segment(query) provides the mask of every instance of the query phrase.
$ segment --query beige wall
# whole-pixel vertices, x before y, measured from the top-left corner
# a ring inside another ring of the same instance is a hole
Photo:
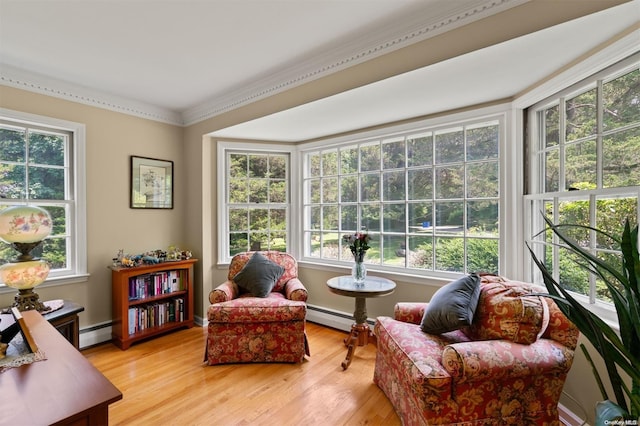
[[[182,148],[183,132],[181,127],[173,126],[4,86],[0,86],[0,107],[80,123],[86,125],[87,213],[87,250],[89,278],[87,282],[66,285],[41,287],[37,290],[43,300],[67,298],[83,305],[87,309],[80,316],[81,328],[111,321],[111,276],[107,267],[120,248],[133,254],[154,249],[166,249],[169,244],[185,244],[186,181],[183,177],[187,169],[185,152]],[[134,210],[129,208],[130,155],[134,155],[173,160],[176,185],[175,192],[175,208],[171,210]],[[0,296],[0,306],[11,305],[14,293],[2,292]]]
[[[87,185],[88,269],[91,276],[86,283],[44,287],[39,292],[43,300],[63,298],[72,299],[86,307],[81,316],[81,329],[111,321],[111,291],[109,262],[119,249],[135,253],[176,244],[192,250],[200,260],[196,267],[196,315],[202,317],[208,305],[207,297],[210,290],[226,278],[226,267],[216,265],[217,238],[224,238],[217,229],[216,143],[206,135],[213,131],[292,107],[487,46],[623,2],[618,0],[579,2],[554,2],[554,13],[548,13],[549,2],[534,0],[500,14],[356,66],[193,125],[182,128],[12,88],[0,86],[0,107],[86,124],[87,144]],[[175,208],[171,210],[133,210],[129,208],[129,155],[136,155],[173,160],[175,177]],[[353,312],[353,300],[328,293],[325,283],[328,278],[339,273],[347,273],[347,269],[322,270],[301,266],[300,277],[309,290],[309,304],[347,313]],[[391,276],[398,283],[397,290],[392,295],[368,301],[368,316],[392,315],[394,304],[399,301],[427,301],[441,282],[425,280],[410,281]],[[593,405],[599,399],[590,369],[585,366],[583,354],[579,353],[565,390],[592,416]],[[0,294],[0,306],[11,304],[13,292]],[[565,403],[582,415],[580,410],[566,398]]]

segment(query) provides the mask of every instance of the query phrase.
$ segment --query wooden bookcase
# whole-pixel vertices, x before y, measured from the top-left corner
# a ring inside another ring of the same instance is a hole
[[[111,267],[112,275],[112,294],[113,314],[112,337],[114,343],[124,351],[135,342],[177,329],[194,327],[194,304],[193,289],[194,265],[198,259],[190,259],[181,261],[167,262],[130,268],[120,267]]]

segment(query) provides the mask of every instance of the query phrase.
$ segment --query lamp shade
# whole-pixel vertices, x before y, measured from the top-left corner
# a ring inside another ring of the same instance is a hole
[[[46,261],[42,260],[33,260],[24,262],[8,263],[0,266],[0,277],[5,285],[20,290],[33,288],[45,281],[49,273],[50,268]]]
[[[34,243],[42,240],[50,234],[52,230],[52,220],[48,212],[40,207],[24,205],[6,208],[0,212],[0,238],[5,241],[11,243]]]

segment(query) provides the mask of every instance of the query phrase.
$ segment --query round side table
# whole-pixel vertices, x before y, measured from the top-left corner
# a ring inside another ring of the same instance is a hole
[[[363,284],[354,284],[352,276],[341,276],[332,278],[327,281],[327,285],[330,291],[336,294],[355,298],[355,310],[354,315],[355,323],[351,326],[351,331],[348,337],[343,340],[348,349],[346,358],[341,365],[344,371],[348,368],[351,363],[356,346],[364,346],[368,344],[368,339],[372,333],[367,323],[366,298],[378,297],[390,294],[395,290],[396,284],[392,281],[388,279],[380,277],[368,276]]]

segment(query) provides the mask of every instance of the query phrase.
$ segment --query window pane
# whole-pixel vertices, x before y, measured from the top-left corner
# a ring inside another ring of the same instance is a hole
[[[557,146],[559,143],[559,107],[557,104],[556,106],[549,108],[544,111],[544,134],[545,140],[544,146],[547,147]]]
[[[268,209],[249,209],[249,230],[263,230],[268,229]]]
[[[358,180],[357,176],[348,176],[340,178],[341,185],[340,200],[342,202],[357,202],[357,190]]]
[[[319,153],[313,153],[315,154],[310,154],[308,157],[308,164],[309,176],[313,177],[317,177],[320,176],[320,157]]]
[[[325,178],[322,180],[323,188],[322,195],[323,193],[323,202],[328,203],[333,203],[337,202],[338,198],[338,180],[335,176],[334,178]]]
[[[585,269],[580,266],[580,262],[584,262],[580,258],[573,253],[563,248],[559,248],[559,264],[560,284],[565,288],[583,295],[589,295],[589,291],[590,285],[588,273]]]
[[[247,179],[229,179],[229,203],[248,203],[248,196]]]
[[[467,201],[467,231],[469,235],[477,235],[498,237],[498,201],[482,200],[484,201]]]
[[[10,165],[6,165],[0,164],[0,175],[2,179],[0,182],[0,198],[17,199],[25,199],[27,194],[26,185],[26,166]]]
[[[387,204],[383,205],[383,221],[384,225],[383,230],[386,232],[400,232],[405,233],[406,229],[406,218],[405,207],[404,203],[402,204]]]
[[[432,202],[426,203],[411,203],[408,205],[409,213],[409,232],[423,232],[426,230],[431,228],[432,214]]]
[[[238,253],[250,250],[249,249],[248,238],[248,233],[232,233],[229,235],[229,239],[230,255],[232,256]]]
[[[243,178],[247,177],[247,172],[248,156],[244,154],[229,154],[229,175],[233,178]]]
[[[436,202],[435,207],[436,232],[439,234],[461,234],[463,230],[464,202]]]
[[[436,190],[436,198],[441,199],[460,198],[464,197],[464,166],[458,166],[436,167],[436,182],[435,186]]]
[[[499,189],[498,162],[489,162],[487,163],[473,163],[467,165],[467,197],[473,198],[494,197],[498,197],[499,193]]]
[[[270,215],[269,230],[273,232],[274,231],[286,231],[286,209],[270,209]]]
[[[553,150],[545,153],[545,192],[553,192],[558,191],[559,187],[559,155],[558,150]]]
[[[329,259],[339,259],[340,253],[340,247],[337,233],[322,233],[322,257]]]
[[[265,155],[249,155],[249,176],[257,178],[266,178],[268,175],[268,157]]]
[[[337,175],[337,151],[333,150],[335,151],[323,152],[322,157],[322,175],[324,176]]]
[[[377,174],[366,174],[361,176],[361,186],[360,190],[361,196],[361,201],[380,201],[380,176]]]
[[[50,133],[30,132],[29,135],[29,164],[35,164],[64,166],[64,158],[66,138],[62,135]]]
[[[496,239],[489,239],[469,238],[467,241],[467,272],[485,272],[497,274],[499,270],[498,263],[499,258],[498,255],[499,241]]]
[[[464,272],[464,240],[461,238],[445,238],[437,237],[435,241],[436,260],[435,269],[441,271]]]
[[[315,206],[310,208],[310,216],[309,214],[310,219],[309,228],[319,230],[321,227],[321,207],[317,206]]]
[[[565,153],[565,180],[566,190],[591,189],[596,188],[597,168],[597,161],[596,144],[595,140],[589,140],[584,142],[574,143],[566,146]]]
[[[407,163],[408,167],[428,165],[432,165],[433,153],[433,138],[430,132],[427,134],[410,136],[407,141]]]
[[[637,127],[626,131],[619,132],[603,138],[603,187],[608,188],[640,185],[640,127]]]
[[[570,141],[590,136],[596,134],[597,128],[597,117],[596,90],[595,88],[582,94],[567,100],[566,103],[566,140]]]
[[[441,133],[437,133],[435,136],[435,147],[436,163],[439,164],[457,162],[462,162],[464,159],[464,137],[462,129],[456,129],[453,131],[448,131]]]
[[[268,191],[267,180],[263,179],[249,179],[249,203],[267,203],[268,199]]]
[[[614,129],[634,123],[640,122],[640,69],[634,69],[634,70],[622,76],[603,84],[603,102],[604,120],[603,124],[605,130]]]
[[[380,170],[380,146],[377,144],[373,145],[365,145],[361,146],[360,151],[360,171],[371,171]]]
[[[498,125],[475,128],[467,130],[467,160],[469,161],[496,158],[498,157],[499,135],[498,131],[499,129]]]
[[[361,224],[363,229],[369,231],[380,231],[380,204],[366,204],[361,206]]]
[[[320,203],[320,198],[321,194],[320,187],[320,179],[313,179],[309,181],[309,189],[307,195],[309,198],[309,202],[314,203]]]
[[[29,166],[30,198],[36,199],[65,200],[65,176],[64,169],[57,168],[55,169],[43,167]]]
[[[405,253],[406,255],[405,236],[384,236],[383,241],[384,252],[383,257],[383,264],[394,266],[398,266],[403,267],[405,266]]]
[[[0,127],[0,161],[5,162],[20,162],[24,163],[26,156],[26,133],[24,129],[22,129],[11,127]]]
[[[323,230],[332,230],[337,232],[338,228],[338,206],[325,206],[322,208],[323,220]]]
[[[408,171],[408,200],[417,200],[432,199],[433,195],[432,175],[432,171],[431,167],[426,169],[416,169]]]
[[[286,244],[287,239],[286,236],[286,232],[279,231],[271,232],[271,239],[269,245],[269,250],[273,250],[283,252],[288,252]]]
[[[405,176],[404,171],[396,171],[394,172],[387,172],[383,173],[384,193],[384,200],[405,200]]]
[[[269,165],[270,177],[273,179],[283,179],[283,180],[287,178],[287,158],[288,157],[284,156],[273,155],[269,157]]]
[[[274,203],[287,203],[287,184],[285,180],[271,180],[269,183],[269,202]]]
[[[341,229],[344,231],[350,231],[355,232],[357,229],[357,205],[349,205],[347,206],[342,206],[341,211]]]
[[[403,168],[405,164],[405,144],[403,139],[392,141],[384,141],[382,146],[383,152],[383,169],[390,169]]]
[[[346,148],[341,148],[340,151],[341,168],[340,172],[343,174],[358,173],[358,151],[357,147],[348,147]]]
[[[44,240],[41,246],[41,253],[37,253],[35,249],[31,254],[45,259],[49,264],[51,269],[63,269],[68,267],[66,254],[67,252],[67,238],[51,238],[51,237]]]
[[[409,252],[407,261],[410,268],[433,270],[433,241],[432,237],[416,236],[409,236]]]
[[[249,213],[248,209],[240,208],[233,208],[229,210],[229,230],[233,232],[234,231],[242,231],[248,229],[248,221]]]
[[[598,197],[596,200],[596,228],[604,231],[616,237],[620,237],[626,220],[628,219],[631,227],[632,228],[637,225],[637,221],[638,213],[637,209],[638,201],[636,197],[618,197],[612,198]],[[601,249],[606,249],[619,250],[618,245],[598,234],[597,237],[597,247]]]

